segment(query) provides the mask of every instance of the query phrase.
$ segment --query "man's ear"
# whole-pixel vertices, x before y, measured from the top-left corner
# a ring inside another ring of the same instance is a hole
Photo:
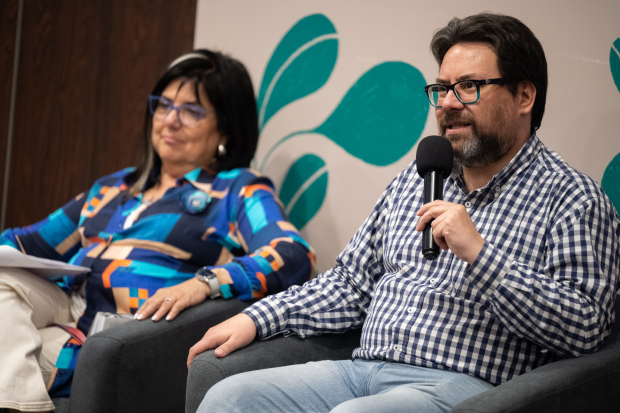
[[[517,96],[519,107],[519,112],[524,115],[530,114],[532,110],[535,101],[536,95],[536,89],[532,82],[527,81],[519,83],[518,89]]]

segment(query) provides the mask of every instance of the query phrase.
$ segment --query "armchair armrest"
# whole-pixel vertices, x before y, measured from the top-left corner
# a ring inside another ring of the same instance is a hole
[[[620,337],[620,326],[616,323],[603,345],[596,353],[578,358],[565,359],[538,368],[460,403],[452,409],[452,413],[497,413],[501,412],[520,413],[550,413],[581,412],[614,413],[620,410]],[[616,311],[620,310],[620,297],[616,298]]]
[[[174,412],[182,411],[185,404],[185,389],[188,371],[186,365],[189,348],[202,338],[207,329],[237,314],[254,301],[245,301],[233,300],[210,300],[181,312],[175,320],[154,322],[150,320],[129,322],[103,331],[88,338],[81,351],[74,375],[69,404],[69,411],[95,413],[102,412]]]
[[[230,376],[243,372],[323,360],[338,360],[351,358],[353,350],[360,345],[361,329],[348,331],[342,334],[325,334],[307,339],[302,339],[295,336],[286,337],[279,336],[266,340],[257,340],[246,347],[238,350],[223,358],[216,357],[213,350],[202,353],[193,360],[187,379],[186,413],[195,413],[208,390],[219,381]]]

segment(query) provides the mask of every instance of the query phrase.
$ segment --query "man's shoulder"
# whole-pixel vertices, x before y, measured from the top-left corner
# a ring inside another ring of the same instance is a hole
[[[569,165],[558,153],[545,147],[539,152],[539,164],[543,170],[548,179],[553,181],[555,187],[563,192],[570,191],[574,196],[578,194],[587,199],[599,198],[605,196],[600,186],[596,181],[586,174]]]
[[[406,186],[423,184],[423,179],[419,175],[417,169],[417,164],[415,160],[414,160],[405,168],[398,173],[391,183],[390,187],[401,187]]]
[[[538,164],[540,173],[538,177],[540,188],[544,190],[544,196],[551,197],[554,213],[557,218],[573,216],[594,208],[610,219],[615,220],[616,214],[615,210],[609,199],[596,181],[586,174],[569,165],[559,154],[544,147],[538,155]]]

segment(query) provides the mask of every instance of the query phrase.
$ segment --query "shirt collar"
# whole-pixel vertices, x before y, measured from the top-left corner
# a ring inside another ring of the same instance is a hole
[[[180,179],[185,179],[188,181],[197,181],[203,168],[199,167],[185,174],[183,178]]]
[[[191,184],[196,187],[201,186],[196,184],[204,184],[211,183],[215,177],[215,176],[211,174],[206,170],[200,167],[199,167],[187,173],[182,177],[177,180],[177,186],[181,186],[186,182],[192,183]]]
[[[484,187],[480,188],[481,191],[491,187],[503,187],[512,179],[530,166],[537,156],[540,151],[544,148],[544,144],[540,141],[535,132],[523,146],[510,162],[495,175],[492,178]],[[455,163],[449,179],[453,180],[467,193],[463,176],[462,165]]]

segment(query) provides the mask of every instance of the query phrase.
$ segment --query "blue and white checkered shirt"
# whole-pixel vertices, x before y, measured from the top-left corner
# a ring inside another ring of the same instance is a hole
[[[415,163],[399,174],[383,194],[370,215],[338,258],[335,267],[311,281],[260,301],[244,311],[255,321],[261,339],[280,333],[295,333],[302,337],[328,332],[339,332],[362,326],[361,347],[354,351],[353,357],[386,360],[433,368],[455,370],[479,377],[497,385],[525,372],[563,357],[576,357],[596,351],[609,332],[615,317],[614,302],[619,276],[619,224],[616,212],[607,197],[592,179],[570,167],[555,153],[548,150],[534,134],[511,162],[484,187],[468,193],[458,165],[444,184],[444,201],[465,205],[485,244],[472,266],[443,250],[435,261],[426,261],[421,254],[422,233],[414,231],[418,218],[415,214],[423,204],[423,180],[417,175]]]

